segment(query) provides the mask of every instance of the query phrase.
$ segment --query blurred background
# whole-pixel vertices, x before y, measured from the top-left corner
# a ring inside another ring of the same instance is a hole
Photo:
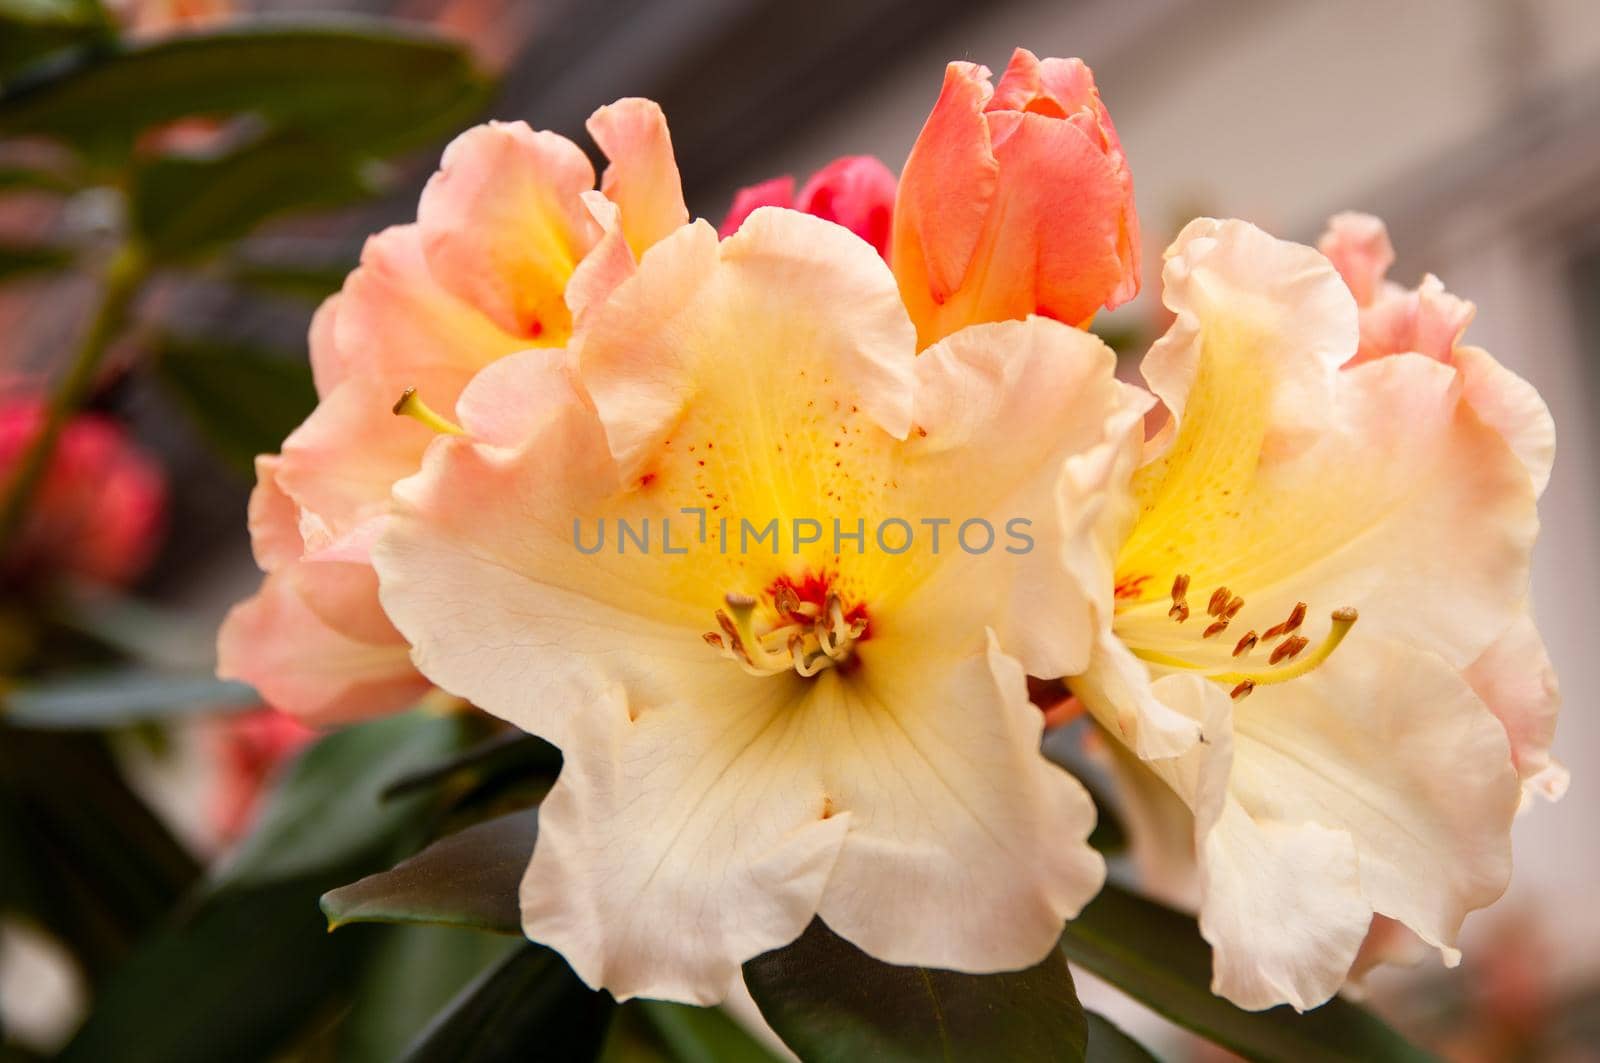
[[[1245,217],[1283,236],[1312,242],[1331,212],[1358,208],[1384,217],[1400,256],[1391,278],[1410,286],[1427,270],[1479,307],[1468,338],[1532,381],[1552,406],[1561,442],[1534,567],[1534,600],[1567,700],[1555,752],[1574,774],[1564,802],[1534,808],[1517,823],[1515,882],[1503,902],[1468,921],[1465,967],[1447,973],[1433,961],[1377,979],[1376,1005],[1405,1029],[1456,1059],[1600,1058],[1600,829],[1600,717],[1589,710],[1600,683],[1589,605],[1600,601],[1600,422],[1593,414],[1600,349],[1600,5],[1587,0],[1359,0],[1290,3],[1268,0],[864,0],[806,5],[725,0],[399,0],[316,5],[292,0],[123,1],[117,11],[127,32],[142,36],[254,14],[391,14],[463,40],[501,80],[491,103],[462,118],[524,119],[591,147],[581,123],[597,105],[628,94],[656,98],[667,112],[692,214],[720,220],[736,188],[786,172],[803,177],[840,154],[874,154],[898,170],[937,94],[946,61],[964,57],[1001,70],[1015,45],[1091,64],[1132,166],[1145,244],[1145,294],[1096,325],[1135,358],[1157,331],[1161,248],[1195,214]],[[137,643],[179,677],[205,675],[213,630],[226,608],[257,586],[244,523],[249,453],[272,449],[312,402],[303,337],[316,302],[354,263],[365,235],[411,217],[447,129],[363,171],[365,198],[334,211],[302,212],[252,228],[228,261],[253,267],[256,285],[217,265],[156,277],[133,309],[129,344],[162,349],[159,373],[99,379],[90,406],[128,430],[166,485],[151,556],[114,599],[83,590],[61,605],[64,624]],[[113,223],[94,196],[12,186],[0,203],[0,398],[7,381],[60,372],[92,305],[96,282],[65,267]],[[181,845],[202,856],[220,851],[248,819],[253,780],[299,740],[290,727],[248,716],[163,729],[161,739],[117,739],[111,751]],[[45,935],[15,920],[0,930],[0,1022],[47,1047],[77,1023],[86,982]],[[1105,989],[1087,988],[1085,998],[1174,1055],[1200,1050]],[[253,367],[243,383],[212,373],[220,345]],[[38,162],[33,145],[0,143],[0,169]],[[22,637],[4,616],[14,603],[0,606],[0,643]]]

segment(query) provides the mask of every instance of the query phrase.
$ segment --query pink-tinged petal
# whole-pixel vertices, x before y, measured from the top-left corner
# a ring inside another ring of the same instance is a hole
[[[1367,993],[1366,978],[1381,966],[1415,966],[1425,958],[1429,950],[1427,945],[1412,931],[1400,922],[1381,915],[1375,915],[1347,978],[1343,993],[1348,997],[1358,1000],[1364,999]]]
[[[407,644],[387,621],[378,603],[376,577],[367,566],[300,562],[267,575],[258,594],[233,608],[218,635],[219,676],[253,684],[268,703],[310,724],[325,725],[381,716],[410,706],[430,688],[411,666]]]
[[[681,181],[666,122],[659,105],[645,98],[625,98],[597,110],[588,120],[587,129],[610,162],[601,179],[601,191],[621,208],[623,231],[636,258],[690,219],[683,199]]]
[[[460,397],[456,408],[460,425],[477,440],[499,446],[512,447],[520,445],[550,419],[562,416],[567,404],[575,400],[577,393],[571,379],[572,360],[567,350],[538,348],[522,352],[497,361],[479,372]]]
[[[330,392],[347,376],[345,361],[337,346],[337,333],[336,320],[341,294],[335,293],[324,300],[313,315],[309,331],[309,352],[315,387],[319,396]]]
[[[578,353],[581,377],[597,409],[624,477],[641,478],[687,406],[707,386],[706,367],[726,351],[742,351],[752,395],[764,400],[795,388],[795,350],[810,350],[823,360],[803,368],[851,396],[867,418],[892,436],[903,438],[912,425],[912,331],[886,266],[868,246],[831,224],[790,211],[767,209],[752,214],[738,233],[719,244],[711,226],[699,223],[681,229],[645,256],[658,264],[622,284],[582,338]],[[750,408],[750,419],[759,419],[759,408]]]
[[[739,189],[736,193],[728,213],[718,229],[719,238],[726,238],[734,234],[750,214],[762,207],[790,208],[793,204],[795,181],[793,177],[785,175]]]
[[[332,325],[334,341],[345,366],[345,376],[384,381],[397,387],[392,402],[406,386],[414,386],[420,373],[450,371],[460,377],[449,395],[425,395],[437,409],[450,403],[473,372],[495,359],[531,345],[524,337],[497,326],[485,312],[439,285],[423,252],[423,234],[417,225],[395,226],[367,239],[360,265],[346,280]],[[490,270],[486,261],[477,268],[486,275]]]
[[[887,258],[897,181],[893,173],[879,160],[870,156],[847,156],[836,160],[814,174],[800,191],[795,208],[803,212],[843,226],[871,244],[883,256]]]
[[[1358,304],[1364,308],[1373,303],[1381,291],[1387,271],[1394,262],[1395,254],[1384,223],[1372,215],[1345,211],[1332,217],[1318,243],[1318,250],[1332,262],[1353,294]]]
[[[601,304],[619,284],[634,274],[636,262],[623,231],[620,207],[597,191],[584,192],[584,201],[602,234],[595,246],[577,267],[567,285],[565,297],[576,328],[581,328],[591,307]]]
[[[368,377],[352,377],[325,397],[310,417],[285,440],[275,473],[276,485],[300,507],[300,529],[306,551],[323,551],[358,532],[366,523],[387,513],[392,484],[416,471],[422,455],[436,433],[413,419],[395,415],[392,408],[399,394],[393,383]],[[432,373],[414,377],[414,386],[433,403],[435,394],[444,400],[439,407],[448,417],[457,384],[451,375]]]
[[[430,180],[419,203],[417,224],[429,267],[440,285],[483,312],[503,330],[531,342],[561,344],[570,332],[570,318],[562,297],[567,281],[598,235],[579,196],[594,186],[594,170],[580,148],[559,134],[533,130],[522,122],[490,122],[462,133],[446,150],[439,170]]]
[[[892,245],[894,268],[911,308],[927,304],[929,311],[951,298],[966,277],[982,239],[999,184],[1000,168],[994,155],[984,109],[993,94],[988,68],[967,62],[949,63],[940,95],[902,170],[895,209]]]
[[[1550,756],[1561,700],[1556,677],[1543,642],[1529,613],[1519,617],[1465,672],[1466,679],[1503,725],[1510,743],[1511,757],[1526,792],[1553,800],[1559,799],[1567,789],[1568,772]]]
[[[1451,357],[1462,378],[1463,396],[1482,420],[1499,433],[1526,468],[1537,494],[1542,494],[1549,481],[1556,450],[1555,427],[1547,405],[1532,385],[1500,364],[1479,347],[1456,347]]]
[[[250,496],[248,507],[248,521],[253,555],[258,566],[264,571],[269,572],[298,560],[304,551],[304,542],[299,529],[299,511],[292,499],[281,489],[276,478],[281,459],[278,455],[260,455],[254,460],[257,482]]]
[[[1363,307],[1361,315],[1361,347],[1352,365],[1399,353],[1419,353],[1438,361],[1450,362],[1452,353],[1475,313],[1474,305],[1448,293],[1438,278],[1429,274],[1416,291],[1407,291],[1388,284],[1372,304]]]

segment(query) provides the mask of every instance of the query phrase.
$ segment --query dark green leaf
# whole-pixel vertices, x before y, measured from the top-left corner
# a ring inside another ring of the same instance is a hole
[[[110,25],[99,4],[88,0],[0,0],[0,80],[53,52],[74,46],[109,43]]]
[[[1065,932],[1060,947],[1065,956],[1166,1017],[1250,1059],[1311,1061],[1410,1061],[1430,1058],[1369,1012],[1339,998],[1301,1016],[1285,1006],[1262,1012],[1245,1012],[1210,992],[1211,954],[1193,919],[1112,885],[1107,885]]]
[[[1088,1027],[1087,1052],[1087,1063],[1157,1063],[1156,1057],[1112,1022],[1094,1011],[1085,1011]]]
[[[154,262],[191,260],[239,239],[269,219],[295,211],[338,206],[374,195],[379,189],[367,166],[349,156],[329,151],[327,145],[299,135],[283,134],[264,138],[211,157],[166,156],[138,166],[133,174],[129,205],[131,227]]]
[[[331,929],[357,922],[438,923],[521,935],[518,889],[537,839],[537,809],[529,809],[479,824],[440,840],[389,871],[381,872],[326,894],[321,903]]]
[[[596,1058],[615,1004],[607,993],[591,991],[579,980],[556,952],[529,943],[464,991],[445,1012],[441,1013],[404,1056],[406,1063],[520,1063],[533,1058],[580,1061]]]
[[[71,252],[63,248],[35,245],[0,244],[0,282],[33,273],[61,270],[71,264],[73,257]]]
[[[676,1063],[777,1063],[777,1057],[725,1011],[719,1008],[703,1008],[655,1000],[635,1000],[623,1005],[622,1012],[633,1012],[666,1059]]]
[[[322,929],[314,907],[315,884],[292,880],[209,899],[195,913],[142,947],[101,991],[85,1025],[60,1058],[65,1063],[116,1060],[120,1063],[210,1063],[219,1059],[237,1063],[273,1059],[300,1032],[339,1003],[338,993],[352,982],[377,935],[329,936]]]
[[[337,1059],[342,1063],[387,1063],[399,1057],[430,1021],[475,979],[507,958],[520,944],[509,938],[446,927],[422,926],[386,927],[361,979],[352,1009],[339,1026]]]
[[[293,357],[242,345],[222,345],[169,338],[156,348],[156,368],[163,385],[176,396],[197,427],[229,461],[242,470],[249,470],[256,454],[276,451],[288,434],[315,408],[316,396],[309,365],[303,357]]]
[[[258,707],[261,698],[248,686],[201,674],[169,674],[131,667],[61,678],[19,683],[0,699],[0,716],[12,724],[40,729],[103,729],[183,715]]]
[[[309,134],[347,154],[380,155],[424,143],[464,124],[486,99],[489,83],[462,45],[379,21],[348,20],[299,26],[242,21],[217,30],[156,40],[51,72],[0,96],[0,135],[45,135],[69,142],[96,156],[114,158],[128,151],[141,131],[155,125],[193,116],[258,115],[271,127]]]
[[[563,763],[559,751],[542,739],[519,732],[506,732],[490,738],[444,763],[432,766],[397,780],[385,792],[385,796],[400,796],[420,790],[443,788],[466,792],[505,775],[521,777],[536,776],[554,782]]]
[[[871,958],[816,920],[796,942],[745,963],[745,980],[765,1019],[788,1045],[807,1061],[906,1060],[988,1061],[997,1059],[1084,1060],[1086,1023],[1067,965],[1060,952],[1053,952],[1039,965],[1026,971],[982,976],[886,964]]]
[[[93,980],[119,964],[133,942],[157,924],[195,881],[200,871],[193,858],[129,786],[99,735],[53,733],[0,726],[0,850],[21,856],[0,860],[0,897],[9,908],[26,913],[66,943]]]
[[[422,763],[433,761],[463,745],[467,721],[457,717],[437,717],[414,712],[337,731],[309,747],[295,760],[271,796],[255,828],[215,879],[214,888],[236,889],[301,876],[354,862],[368,866],[396,847],[397,839],[415,839],[420,811],[429,806],[423,798],[384,802],[379,797],[387,780]]]
[[[49,170],[10,166],[0,166],[0,193],[24,191],[38,191],[56,193],[66,193],[76,189],[76,183],[67,177]]]

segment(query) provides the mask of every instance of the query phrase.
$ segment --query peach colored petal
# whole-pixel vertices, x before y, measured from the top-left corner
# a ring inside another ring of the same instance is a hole
[[[562,295],[569,276],[599,235],[579,197],[594,186],[594,170],[577,145],[555,133],[531,130],[524,122],[491,122],[464,132],[446,149],[439,171],[430,179],[419,204],[417,225],[428,264],[438,284],[489,316],[503,330],[530,342],[560,344],[570,332],[570,320]]]
[[[623,231],[620,207],[597,191],[584,192],[583,199],[602,234],[598,242],[573,272],[566,289],[565,298],[576,327],[582,327],[589,309],[603,302],[618,285],[634,273],[636,262]]]
[[[233,608],[219,633],[219,676],[251,683],[270,704],[306,722],[322,726],[384,715],[410,706],[430,688],[411,666],[407,644],[386,620],[378,604],[376,578],[368,566],[298,562],[268,574],[258,594]]]
[[[1466,679],[1503,724],[1510,742],[1512,759],[1526,791],[1553,800],[1559,799],[1567,789],[1568,772],[1550,756],[1561,700],[1557,680],[1549,656],[1530,614],[1524,613],[1465,671]]]
[[[315,387],[319,396],[328,393],[344,379],[346,371],[343,355],[338,351],[336,320],[341,294],[335,293],[325,299],[314,313],[309,330],[309,352]]]
[[[258,566],[267,573],[301,558],[305,543],[300,532],[298,507],[279,485],[276,478],[281,459],[278,455],[259,455],[254,462],[257,481],[249,499],[248,519],[253,555]]]
[[[655,101],[639,98],[625,98],[597,110],[588,120],[587,129],[610,161],[601,181],[601,191],[619,206],[627,242],[636,257],[688,221],[689,215],[683,199],[681,180],[664,115]]]
[[[1365,307],[1373,303],[1382,289],[1387,271],[1394,262],[1395,254],[1384,223],[1374,216],[1353,212],[1343,212],[1332,217],[1317,246],[1319,251],[1331,260],[1353,294],[1359,306]]]

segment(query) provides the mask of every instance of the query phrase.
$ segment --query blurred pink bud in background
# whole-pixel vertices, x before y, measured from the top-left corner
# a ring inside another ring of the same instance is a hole
[[[96,414],[79,414],[64,426],[49,466],[32,499],[24,525],[0,565],[6,577],[31,581],[58,574],[70,574],[107,585],[125,585],[139,576],[153,557],[164,521],[167,491],[160,468],[136,447],[117,423]],[[43,427],[46,412],[42,402],[30,397],[0,401],[0,490],[8,490],[11,477]]]
[[[309,742],[317,733],[286,714],[270,708],[224,719],[218,737],[218,760],[220,776],[211,811],[217,837],[225,844],[238,840],[253,824],[261,795],[282,764]]]
[[[815,173],[795,197],[795,180],[789,176],[778,177],[739,190],[727,216],[718,230],[723,239],[734,234],[753,211],[764,206],[791,208],[841,225],[874,246],[881,256],[888,257],[896,183],[893,173],[879,160],[870,156],[843,156]]]

